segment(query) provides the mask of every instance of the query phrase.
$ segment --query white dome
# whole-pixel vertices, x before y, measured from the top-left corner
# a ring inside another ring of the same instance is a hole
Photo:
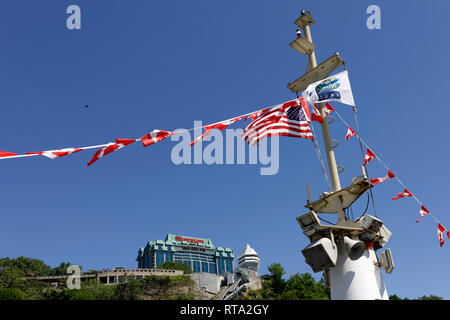
[[[254,249],[249,246],[251,245],[247,244],[246,245],[246,246],[239,257],[240,258],[241,256],[248,255],[255,255],[259,256],[258,255]]]

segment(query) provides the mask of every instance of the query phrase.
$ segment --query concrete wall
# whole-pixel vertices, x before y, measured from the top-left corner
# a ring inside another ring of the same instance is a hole
[[[190,276],[199,286],[201,288],[210,293],[217,294],[220,290],[221,283],[224,278],[225,277],[215,274],[201,272],[199,273],[191,273]]]

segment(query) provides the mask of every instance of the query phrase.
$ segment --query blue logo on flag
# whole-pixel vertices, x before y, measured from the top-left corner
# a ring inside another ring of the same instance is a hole
[[[340,86],[339,79],[337,78],[329,78],[319,83],[315,88],[319,101],[333,99],[340,99],[341,97],[339,91],[334,91],[334,89],[336,89]]]

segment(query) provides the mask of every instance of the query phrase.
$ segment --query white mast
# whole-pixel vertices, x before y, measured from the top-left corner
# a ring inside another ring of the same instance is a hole
[[[387,241],[391,234],[379,219],[366,215],[356,222],[346,219],[345,210],[365,192],[372,187],[365,176],[354,178],[351,185],[345,189],[341,189],[338,168],[333,150],[337,145],[333,146],[330,134],[328,121],[323,102],[318,105],[323,121],[321,125],[333,193],[322,193],[321,198],[314,202],[310,202],[305,206],[312,211],[296,218],[306,235],[310,238],[311,242],[302,252],[307,260],[315,272],[324,271],[331,288],[331,300],[360,300],[389,299],[381,274],[380,265],[391,272],[393,267],[390,251],[382,256],[390,258],[382,260],[384,264],[379,263],[373,247],[381,248]],[[288,88],[297,93],[304,90],[311,83],[325,78],[335,69],[344,63],[337,54],[326,60],[317,69],[317,64],[309,26],[315,22],[310,16],[309,12],[302,11],[300,18],[296,19],[295,24],[303,30],[305,38],[297,31],[298,38],[290,44],[299,53],[308,55],[308,61],[307,73],[292,83],[289,83]],[[315,213],[337,213],[338,219],[336,226],[321,225]]]

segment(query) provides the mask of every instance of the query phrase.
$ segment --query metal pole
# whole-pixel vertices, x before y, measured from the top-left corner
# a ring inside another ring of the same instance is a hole
[[[325,148],[332,186],[333,192],[340,190],[341,188],[338,172],[335,156],[332,144],[331,139],[327,117],[324,107],[323,103],[317,104],[323,121],[321,125]],[[308,63],[307,71],[317,66],[314,50],[308,57],[309,60]],[[303,29],[304,33],[306,39],[312,43],[312,39],[309,25],[304,25],[302,29]]]

